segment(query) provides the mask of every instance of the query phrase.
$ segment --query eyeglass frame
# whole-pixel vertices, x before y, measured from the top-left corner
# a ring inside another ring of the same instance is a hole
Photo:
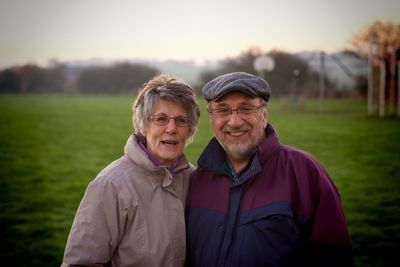
[[[230,110],[229,111],[229,113],[225,115],[223,115],[215,113],[215,117],[225,119],[229,118],[233,114],[234,110],[239,117],[243,116],[256,114],[262,107],[266,107],[266,103],[262,103],[258,106],[252,105],[244,106],[240,106],[236,108],[221,107],[210,109],[212,108],[207,108],[208,113],[211,115],[213,115],[213,111],[224,109]],[[252,112],[248,113],[243,113],[240,111],[244,109],[245,108],[250,108]]]
[[[155,115],[150,115],[149,119],[156,125],[160,126],[164,126],[168,125],[171,119],[174,120],[175,125],[178,127],[190,127],[191,123],[191,121],[188,117],[184,116],[169,116],[165,114],[153,114]],[[168,118],[168,120],[164,122],[162,122],[154,120],[154,118]],[[184,119],[185,121],[183,125],[181,122],[177,121],[177,119]]]

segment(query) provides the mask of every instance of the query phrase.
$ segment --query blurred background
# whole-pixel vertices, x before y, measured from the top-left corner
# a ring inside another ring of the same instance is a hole
[[[212,78],[225,72],[244,71],[266,78],[272,89],[272,97],[269,106],[269,120],[277,129],[282,142],[302,148],[312,153],[326,166],[341,194],[353,242],[356,266],[400,266],[397,254],[400,242],[400,96],[399,91],[400,65],[400,0],[317,1],[269,0],[206,0],[200,1],[112,0],[0,0],[0,261],[2,266],[57,266],[61,264],[65,244],[74,215],[88,183],[106,165],[122,155],[125,142],[131,131],[131,106],[138,89],[148,80],[159,73],[170,73],[188,82],[201,94],[201,87]],[[199,130],[193,143],[185,149],[185,154],[194,165],[211,135],[204,101],[199,99],[202,110]]]
[[[203,1],[198,3],[180,0],[166,1],[140,1],[132,0],[112,1],[102,0],[68,1],[36,0],[0,0],[0,92],[18,93],[109,94],[133,94],[144,82],[157,73],[166,72],[176,75],[190,83],[198,89],[212,77],[225,72],[241,70],[265,76],[272,87],[274,95],[296,101],[301,98],[318,97],[323,92],[326,97],[367,97],[368,57],[373,43],[373,54],[380,59],[391,57],[394,52],[398,54],[399,40],[400,3],[394,0],[374,1],[347,1],[341,0],[333,2],[307,0],[301,2],[285,0],[280,2],[259,0],[243,1]],[[253,61],[259,56],[268,56],[267,62],[263,61],[257,70]]]

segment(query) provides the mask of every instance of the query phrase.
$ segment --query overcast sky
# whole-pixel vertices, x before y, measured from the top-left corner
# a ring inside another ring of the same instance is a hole
[[[46,64],[49,59],[55,58],[61,61],[69,60],[99,58],[110,59],[169,59],[202,61],[236,55],[252,46],[257,46],[267,51],[271,49],[280,49],[290,52],[322,49],[328,52],[346,48],[353,34],[360,31],[376,20],[400,22],[400,0],[328,0],[245,0],[241,1],[231,0],[141,0],[0,0],[0,67],[31,62]]]

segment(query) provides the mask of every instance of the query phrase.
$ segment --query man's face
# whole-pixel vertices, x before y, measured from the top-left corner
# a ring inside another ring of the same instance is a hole
[[[216,101],[211,101],[209,106],[211,121],[211,125],[214,135],[226,152],[229,159],[240,160],[246,160],[250,158],[259,144],[265,137],[265,128],[267,124],[267,113],[264,106],[262,106],[263,102],[261,98],[254,98],[238,91],[233,91],[225,95]],[[230,114],[231,109],[236,109]]]

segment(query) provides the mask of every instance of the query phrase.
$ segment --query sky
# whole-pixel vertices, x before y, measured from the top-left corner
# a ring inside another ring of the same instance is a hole
[[[27,63],[46,64],[52,60],[64,61],[98,59],[116,60],[135,59],[158,59],[191,60],[202,63],[212,60],[236,56],[251,47],[258,47],[265,51],[276,49],[291,52],[322,50],[330,52],[348,48],[353,34],[359,32],[376,20],[400,22],[400,0],[328,0],[194,0],[67,0],[0,0],[0,68]]]

